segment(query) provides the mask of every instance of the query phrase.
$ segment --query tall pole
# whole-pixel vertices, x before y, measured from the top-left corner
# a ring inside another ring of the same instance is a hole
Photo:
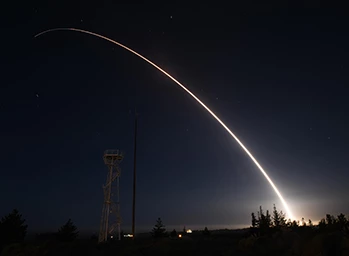
[[[137,144],[137,113],[135,109],[135,128],[134,133],[135,131],[134,138],[134,164],[133,183],[133,200],[132,219],[132,228],[133,240],[135,237],[135,213],[136,195],[136,168]]]
[[[119,180],[119,174],[117,177],[117,221],[118,237],[119,242],[121,239],[121,226],[120,209],[120,197]]]

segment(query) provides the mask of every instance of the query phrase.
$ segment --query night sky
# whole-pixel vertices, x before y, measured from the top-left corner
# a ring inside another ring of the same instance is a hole
[[[137,231],[149,231],[159,216],[168,228],[235,228],[250,225],[250,213],[258,210],[259,205],[271,210],[274,202],[279,209],[284,210],[280,201],[258,169],[238,145],[218,123],[196,102],[173,82],[148,64],[125,50],[95,37],[71,31],[57,31],[35,38],[35,34],[47,29],[58,27],[76,27],[105,35],[132,48],[161,66],[195,93],[223,120],[250,150],[275,182],[296,217],[317,221],[326,214],[349,213],[348,183],[349,175],[347,164],[349,136],[348,20],[336,10],[311,6],[298,7],[259,5],[238,6],[186,5],[121,5],[96,2],[79,4],[25,3],[2,7],[2,15],[0,113],[0,216],[5,215],[17,207],[27,221],[29,232],[54,231],[71,218],[82,232],[98,231],[103,199],[102,185],[106,180],[107,169],[103,161],[103,150],[116,147],[126,153],[122,163],[121,190],[122,227],[126,232],[131,226],[134,114],[135,106],[139,113],[137,178]]]

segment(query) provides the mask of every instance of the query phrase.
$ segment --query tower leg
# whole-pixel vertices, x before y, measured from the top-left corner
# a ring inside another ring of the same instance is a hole
[[[106,183],[104,187],[104,199],[101,219],[99,236],[98,240],[100,243],[108,241],[109,235],[117,236],[119,241],[121,238],[121,223],[120,202],[119,179],[121,172],[119,168],[119,163],[122,161],[123,157],[122,153],[119,152],[119,150],[107,150],[104,154],[104,161],[108,168],[108,173]],[[113,201],[114,193],[115,191],[116,193],[116,201]],[[113,185],[116,180],[116,191]]]

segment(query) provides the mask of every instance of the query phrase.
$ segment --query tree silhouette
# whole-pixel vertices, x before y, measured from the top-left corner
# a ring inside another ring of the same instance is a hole
[[[326,214],[326,223],[329,227],[333,227],[336,223],[337,222],[336,218],[332,215],[328,214]]]
[[[173,230],[170,234],[170,235],[172,238],[176,238],[177,237],[177,233],[175,229],[173,229]]]
[[[252,224],[250,229],[251,235],[256,236],[258,236],[258,227],[259,223],[258,220],[253,212],[251,214],[251,224]]]
[[[162,222],[161,218],[159,217],[157,220],[155,225],[153,229],[152,230],[152,236],[155,238],[163,237],[166,236],[166,231],[165,227]]]
[[[287,220],[286,219],[286,215],[287,214],[283,213],[283,211],[281,211],[279,212],[280,218],[280,225],[281,227],[285,227],[286,225]]]
[[[336,219],[338,219],[338,223],[340,223],[342,225],[346,225],[348,221],[347,220],[344,214],[342,212],[339,216],[338,214],[338,218]]]
[[[26,235],[27,231],[27,225],[24,225],[26,219],[22,219],[22,215],[20,214],[19,213],[17,209],[14,209],[11,213],[6,216],[3,217],[0,222],[0,248],[3,246],[8,244],[22,242],[24,239]]]
[[[279,228],[281,227],[281,218],[280,214],[277,210],[275,205],[274,203],[273,210],[273,218],[272,216],[274,227]]]
[[[97,241],[98,239],[98,238],[97,234],[92,234],[90,238],[92,240]]]
[[[259,220],[263,215],[264,217],[264,213],[261,205],[259,208],[258,217]]]
[[[251,213],[252,223],[251,231],[252,235],[263,235],[270,232],[270,228],[272,227],[274,222],[280,227],[281,223],[285,223],[284,216],[284,214],[277,212],[275,205],[274,206],[273,217],[273,221],[271,216],[268,209],[265,215],[261,205],[259,208],[259,210],[257,213],[257,218],[256,218],[254,213]]]
[[[251,222],[252,225],[252,228],[256,228],[258,225],[258,220],[257,220],[255,215],[252,211],[251,215],[252,221],[251,219],[252,224]]]
[[[319,222],[318,226],[320,230],[324,230],[325,229],[327,225],[326,226],[326,222],[324,218],[322,218]]]
[[[299,226],[299,221],[294,220],[290,223],[290,227],[293,231],[297,231]]]
[[[268,211],[267,209],[265,218],[266,222],[266,227],[269,227],[267,228],[271,227],[272,223],[271,217],[269,213],[269,209]]]
[[[65,225],[64,225],[58,230],[57,235],[58,240],[64,242],[69,242],[73,241],[77,238],[79,231],[78,233],[77,228],[70,219],[69,219]]]
[[[337,220],[338,228],[342,231],[346,233],[348,233],[349,229],[349,223],[344,214],[342,212],[339,216],[338,214]]]
[[[265,215],[264,212],[262,208],[262,206],[260,206],[260,211],[258,213],[258,226],[260,234],[263,235],[269,232],[269,228],[270,228],[272,223],[271,218],[271,217],[268,210],[267,210]]]
[[[204,236],[210,236],[210,232],[207,227],[205,227],[203,233]]]
[[[278,212],[274,203],[273,210],[272,223],[271,223],[277,230],[281,228],[286,226],[286,220],[285,215],[282,211]]]
[[[311,219],[309,219],[308,224],[310,227],[313,227],[313,223],[312,223]]]

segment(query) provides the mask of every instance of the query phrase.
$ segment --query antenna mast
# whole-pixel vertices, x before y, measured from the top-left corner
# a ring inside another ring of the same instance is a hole
[[[135,220],[136,194],[136,166],[137,140],[137,113],[135,110],[135,128],[134,133],[135,131],[134,138],[134,164],[133,183],[133,201],[132,218],[132,230],[133,240],[135,237]]]

